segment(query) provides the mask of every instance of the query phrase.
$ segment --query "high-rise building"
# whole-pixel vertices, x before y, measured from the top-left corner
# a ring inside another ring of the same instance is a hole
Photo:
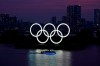
[[[95,26],[100,26],[100,9],[94,9],[94,23],[97,25]]]
[[[70,20],[73,19],[75,19],[71,21],[75,21],[81,18],[81,6],[77,5],[71,5],[73,6],[68,6],[67,9],[67,16]]]
[[[77,27],[77,23],[79,23],[81,18],[81,6],[77,5],[71,5],[67,7],[67,21],[70,26],[71,29],[73,33],[76,33],[78,28]]]

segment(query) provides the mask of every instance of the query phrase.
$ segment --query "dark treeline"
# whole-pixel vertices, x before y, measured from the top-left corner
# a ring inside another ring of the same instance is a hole
[[[44,48],[45,49],[46,48],[50,49],[48,48],[57,49],[68,49],[66,50],[70,49],[71,51],[72,47],[74,49],[81,49],[86,47],[90,45],[95,45],[93,44],[98,45],[100,44],[100,31],[97,31],[96,34],[96,38],[93,34],[93,32],[88,29],[85,29],[81,31],[76,35],[74,36],[69,36],[66,38],[64,38],[62,42],[58,45],[53,44],[50,40],[46,43],[47,44],[42,45],[39,43],[38,42],[35,37],[33,37],[29,34],[30,35],[25,35],[21,33],[17,30],[9,30],[2,33],[0,37],[0,43],[3,44],[9,44],[13,45],[18,48],[22,47],[25,48],[33,48],[34,49],[39,48],[43,49]],[[54,39],[52,40],[56,41],[60,40],[60,37],[55,36],[51,38]],[[42,36],[38,38],[41,40],[45,40],[44,35],[41,35]]]

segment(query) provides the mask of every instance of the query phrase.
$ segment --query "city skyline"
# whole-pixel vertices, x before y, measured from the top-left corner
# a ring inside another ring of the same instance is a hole
[[[58,18],[58,20],[60,20],[62,16],[66,16],[66,10],[68,5],[78,5],[82,6],[82,17],[88,20],[92,20],[93,22],[93,9],[100,9],[100,3],[99,5],[100,1],[98,0],[73,0],[75,1],[70,0],[66,1],[67,0],[60,1],[62,0],[49,0],[51,1],[47,0],[49,1],[43,0],[0,0],[0,13],[7,13],[9,14],[18,16],[19,19],[21,19],[21,18],[27,21],[43,22],[45,21],[45,22],[49,20],[51,20],[49,19],[53,16],[57,16]]]

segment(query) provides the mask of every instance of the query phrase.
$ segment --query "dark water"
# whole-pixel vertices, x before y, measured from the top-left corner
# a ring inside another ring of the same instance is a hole
[[[34,54],[34,53],[42,51],[43,50],[36,49],[38,50],[32,50],[20,49],[16,49],[13,47],[9,47],[2,45],[0,45],[0,66],[100,66],[100,50],[98,46],[91,46],[83,50],[75,51],[67,51],[59,50],[55,50],[57,54],[56,55],[52,55],[38,54]]]

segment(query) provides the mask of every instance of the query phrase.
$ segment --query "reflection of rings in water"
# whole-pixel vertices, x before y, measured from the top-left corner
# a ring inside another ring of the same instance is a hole
[[[55,44],[58,44],[62,42],[63,38],[67,37],[70,33],[70,28],[66,23],[62,23],[57,26],[57,30],[55,27],[52,23],[48,23],[45,25],[44,25],[43,29],[42,27],[39,23],[35,23],[31,25],[30,29],[30,33],[33,37],[37,37],[36,38],[38,42],[44,44],[42,43],[47,43],[47,42],[49,39],[50,37],[51,42]],[[61,31],[60,32],[59,27],[63,26],[61,25],[65,25],[68,29],[68,33],[64,36],[63,35]],[[35,36],[33,33],[32,32],[32,27],[36,25],[37,25],[41,28],[40,29]],[[53,41],[52,38],[55,34],[57,31],[58,36],[62,38],[57,42]],[[40,41],[38,37],[43,33],[47,38],[44,42]],[[48,26],[50,25],[55,29],[49,33],[45,28]]]

